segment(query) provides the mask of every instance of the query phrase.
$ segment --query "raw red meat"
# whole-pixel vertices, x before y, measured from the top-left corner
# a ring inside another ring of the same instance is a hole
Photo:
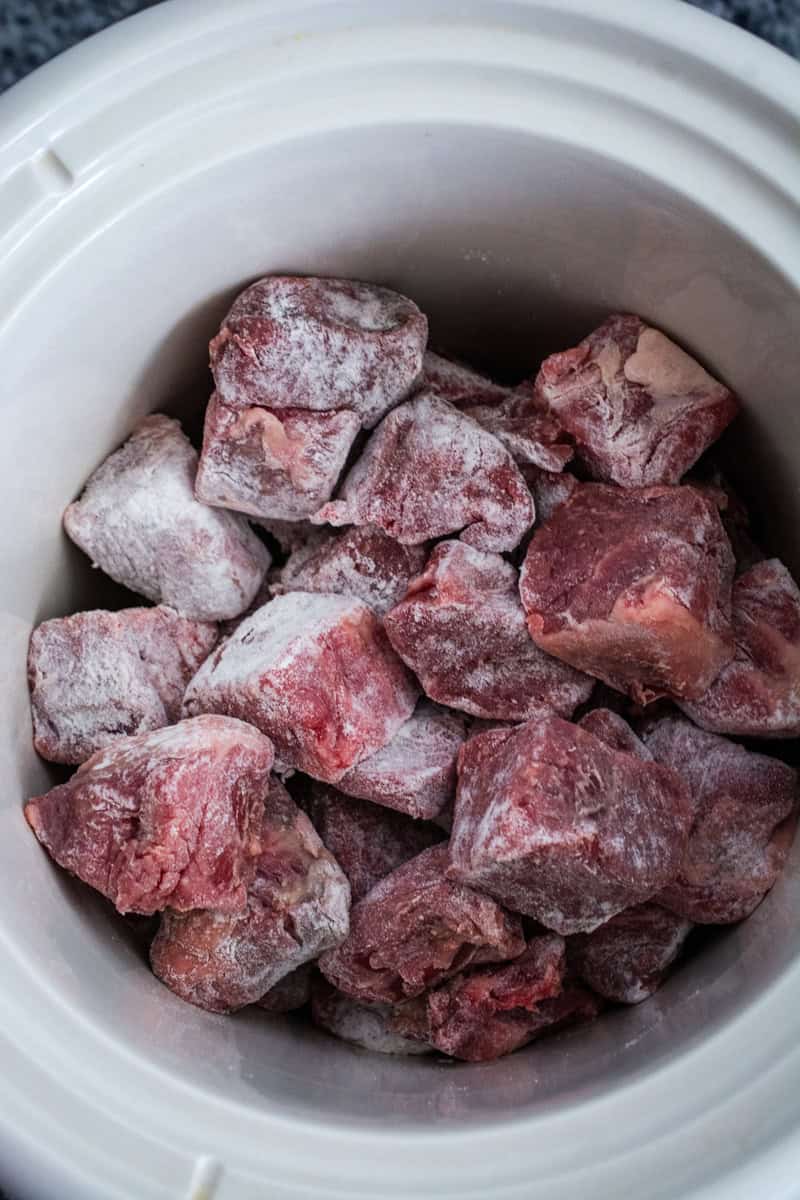
[[[692,487],[629,489],[583,483],[532,538],[521,573],[520,590],[531,636],[541,648],[646,704],[664,693],[687,699],[699,698],[734,654],[730,615],[733,556],[714,504]]]
[[[423,701],[387,745],[349,770],[338,782],[338,786],[344,793],[394,809],[418,819],[433,820],[455,795],[457,755],[465,737],[465,721],[460,715]]]
[[[149,954],[154,973],[181,998],[210,1011],[230,1012],[261,1000],[283,977],[343,940],[349,928],[350,886],[336,861],[322,843],[306,815],[299,810],[281,784],[273,778],[264,810],[261,834],[262,850],[247,895],[247,908],[241,915],[199,910],[184,914],[166,912]]]
[[[319,529],[306,520],[290,521],[276,519],[252,518],[252,523],[265,530],[274,540],[283,554],[288,555],[308,546],[316,546],[322,544],[329,535],[326,531]]]
[[[351,767],[388,743],[413,711],[419,691],[392,650],[376,616],[362,602],[348,597],[298,592],[277,597],[247,618],[209,657],[187,687],[184,703],[184,713],[220,712],[246,720],[272,737],[282,763],[334,783]]]
[[[573,495],[580,485],[575,476],[566,471],[557,473],[552,470],[546,470],[537,466],[525,464],[520,468],[534,500],[537,528],[546,523],[556,510]]]
[[[463,407],[462,411],[475,420],[502,443],[517,463],[533,465],[546,471],[560,472],[573,455],[573,446],[565,439],[561,424],[554,416],[538,407],[531,396],[513,392],[506,400],[499,404],[481,405]]]
[[[403,598],[410,580],[424,565],[426,552],[423,546],[403,546],[374,526],[351,527],[336,536],[322,536],[293,552],[271,587],[275,594],[298,591],[322,592],[355,596],[381,615]]]
[[[349,880],[353,901],[358,901],[371,890],[373,886],[401,865],[443,839],[444,835],[436,825],[410,818],[399,812],[344,795],[328,785],[313,783],[306,805],[310,818],[326,846],[333,853]]]
[[[617,751],[592,734],[555,716],[509,729],[482,733],[465,743],[459,758],[459,782],[450,848],[452,863],[449,876],[486,891],[514,910],[563,935],[593,930],[619,911],[650,898],[676,876],[685,853],[691,816],[688,792],[675,772]]]
[[[350,934],[338,948],[323,955],[319,962],[320,969],[334,986],[358,1001],[393,1004],[420,994],[473,963],[501,961],[518,956],[525,948],[519,918],[504,911],[493,899],[445,877],[448,860],[447,846],[434,846],[396,869],[352,909]]]
[[[462,540],[482,550],[512,551],[535,519],[532,499],[520,471],[504,447],[476,422],[430,392],[422,393],[392,411],[374,432],[341,487],[339,498],[324,505],[312,519],[315,523],[377,525],[402,544],[417,545],[429,539],[461,531]]]
[[[144,419],[124,445],[103,462],[91,476],[79,500],[69,505],[64,515],[64,526],[71,539],[111,578],[151,600],[167,604],[186,617],[201,620],[232,619],[248,607],[261,584],[270,562],[269,552],[242,516],[202,505],[193,495],[198,456],[176,421],[158,413]]]
[[[239,294],[210,347],[211,365],[220,399],[231,408],[246,409],[258,404],[270,409],[352,410],[366,428],[372,426],[394,405],[406,398],[421,376],[422,358],[427,339],[427,320],[412,301],[388,289],[349,280],[307,277],[267,276]]]
[[[460,409],[477,406],[489,406],[501,404],[513,396],[513,390],[496,383],[465,364],[427,350],[424,355],[422,387]]]
[[[389,1005],[369,1005],[361,1004],[340,992],[321,977],[317,976],[314,981],[312,992],[312,1019],[315,1024],[343,1040],[375,1052],[398,1055],[416,1055],[429,1053],[431,1048],[416,1039],[406,1038],[392,1030],[390,1022],[393,1010]]]
[[[261,818],[274,753],[270,741],[251,726],[225,717],[207,716],[151,732],[120,739],[92,756],[68,781],[26,804],[25,815],[32,829],[57,863],[109,898],[119,911],[150,914],[169,906],[181,912],[206,907],[230,913],[242,911],[260,847]]]
[[[28,670],[35,748],[44,757],[54,762],[79,764],[118,737],[155,730],[178,720],[185,686],[217,642],[217,625],[182,618],[169,607],[158,606],[110,612],[98,610],[46,621],[32,632],[28,654]]]
[[[529,636],[518,592],[516,569],[497,554],[481,552],[459,541],[444,541],[435,547],[423,573],[411,582],[405,599],[385,616],[384,627],[395,650],[416,673],[428,697],[475,716],[519,721],[554,711],[566,717],[589,696],[594,681],[539,649]]]
[[[609,1000],[627,1004],[637,1004],[651,996],[660,986],[678,955],[692,927],[691,923],[652,902],[625,910],[591,933],[577,935],[568,941],[568,959],[571,969],[595,992]]]
[[[281,979],[257,1002],[259,1007],[273,1014],[283,1014],[304,1007],[311,1000],[311,989],[314,970],[313,963],[309,962],[296,968]]]
[[[573,349],[552,355],[543,363],[536,381],[536,392],[576,441],[578,453],[595,478],[629,487],[677,483],[735,416],[739,405],[732,393],[662,333],[633,315],[614,315]]]
[[[653,761],[653,756],[625,719],[617,713],[607,708],[597,708],[584,715],[577,724],[600,739],[614,750],[631,754],[645,761]]]
[[[196,498],[206,504],[237,510],[260,518],[296,521],[311,515],[332,495],[361,422],[352,411],[312,412],[296,408],[274,410],[264,407],[234,409],[222,404],[214,393],[206,410],[203,446],[195,484]]]
[[[655,897],[659,904],[692,921],[700,923],[732,923],[748,916],[772,887],[785,864],[794,834],[797,814],[798,772],[780,761],[750,751],[715,734],[700,730],[681,717],[664,718],[645,731],[645,742],[656,760],[680,773],[688,787],[695,811],[687,851],[677,877]]]
[[[758,563],[736,579],[733,588],[732,614],[736,654],[701,698],[680,705],[695,723],[710,731],[742,736],[786,738],[800,736],[800,590],[784,565],[777,558]]]

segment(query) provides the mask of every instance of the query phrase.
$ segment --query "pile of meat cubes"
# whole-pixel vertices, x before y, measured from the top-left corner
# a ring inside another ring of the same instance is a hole
[[[173,418],[149,415],[94,473],[63,519],[67,533],[99,569],[150,603],[116,612],[91,611],[45,621],[30,638],[29,672],[35,747],[46,760],[78,767],[69,780],[26,804],[27,822],[55,860],[125,913],[160,915],[149,957],[156,977],[183,1000],[221,1014],[255,1004],[273,1014],[309,1006],[311,1020],[338,1037],[381,1052],[490,1060],[614,1004],[638,1004],[662,985],[695,927],[743,920],[772,888],[788,856],[797,814],[798,775],[763,743],[800,734],[800,591],[784,565],[758,551],[744,507],[717,472],[695,464],[737,413],[734,395],[663,334],[634,315],[613,315],[576,347],[550,356],[532,378],[508,388],[427,349],[427,319],[411,300],[377,286],[333,279],[266,277],[239,295],[210,347],[214,383],[200,455]]]

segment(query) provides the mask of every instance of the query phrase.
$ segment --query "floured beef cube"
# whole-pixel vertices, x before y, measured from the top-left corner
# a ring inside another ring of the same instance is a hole
[[[580,485],[575,476],[566,471],[557,473],[552,470],[547,470],[531,465],[523,465],[521,469],[534,501],[537,527],[547,522],[559,506],[569,499]]]
[[[166,606],[109,611],[96,610],[46,621],[32,632],[28,654],[28,669],[35,747],[44,758],[60,763],[79,764],[119,737],[154,730],[178,721],[185,686],[217,642],[217,625],[183,618]]]
[[[561,424],[554,416],[538,407],[531,396],[515,393],[500,404],[463,407],[462,411],[475,420],[486,430],[494,435],[508,451],[516,463],[534,465],[546,471],[560,472],[573,455],[573,447],[564,437]]]
[[[71,539],[111,578],[147,598],[171,606],[182,615],[197,620],[231,619],[246,609],[258,591],[270,562],[269,552],[242,516],[203,505],[193,495],[198,456],[176,421],[158,413],[143,420],[128,440],[93,472],[79,500],[69,505],[64,515],[64,526]]]
[[[341,487],[339,498],[324,505],[312,519],[315,523],[376,525],[402,544],[417,545],[431,539],[461,531],[462,540],[482,550],[512,551],[535,519],[532,499],[520,471],[505,448],[476,422],[430,392],[424,392],[390,412],[376,429]]]
[[[426,992],[418,998],[398,1007],[391,1020],[391,1027],[401,1034],[419,1038],[441,1052],[464,1060],[476,1062],[496,1059],[521,1047],[540,1031],[548,1012],[540,1013],[542,1003],[560,995],[564,970],[565,948],[563,939],[554,935],[533,938],[522,955],[507,964],[473,968]]]
[[[399,812],[344,795],[328,785],[314,783],[307,804],[308,813],[323,842],[334,855],[350,881],[353,902],[361,899],[377,883],[401,865],[443,839],[443,832],[435,825],[410,818]]]
[[[331,497],[360,425],[358,416],[351,411],[312,412],[299,409],[272,410],[262,407],[234,409],[222,404],[215,393],[206,410],[203,446],[195,486],[196,498],[206,504],[237,510],[260,518],[296,521],[309,516]]]
[[[598,994],[609,1000],[627,1004],[638,1004],[653,994],[660,986],[680,952],[692,926],[690,922],[652,902],[625,910],[591,933],[577,935],[568,942],[568,959],[571,967],[580,978]]]
[[[312,962],[308,962],[291,971],[271,987],[267,993],[257,1002],[259,1007],[272,1014],[282,1014],[294,1011],[305,1006],[310,1001],[314,967]]]
[[[606,708],[597,708],[584,715],[578,723],[580,727],[596,736],[613,749],[634,755],[645,761],[653,761],[653,757],[645,744],[621,715]]]
[[[149,954],[155,974],[180,997],[209,1011],[230,1012],[262,999],[283,977],[341,942],[349,929],[350,886],[335,859],[325,848],[306,815],[299,810],[281,784],[273,778],[266,801],[261,832],[261,852],[247,894],[246,911],[228,915],[212,911],[196,911],[185,914],[166,912]]]
[[[525,948],[519,918],[506,912],[491,898],[446,877],[448,857],[447,846],[435,846],[396,869],[353,907],[349,937],[336,949],[325,954],[318,960],[321,971],[334,986],[356,1000],[392,1004],[419,995],[472,963],[502,961],[518,956]]]
[[[239,294],[210,347],[211,366],[220,400],[233,409],[248,409],[257,405],[270,409],[351,410],[365,427],[372,426],[393,406],[407,397],[420,378],[427,335],[427,319],[410,299],[385,288],[349,280],[269,275]]]
[[[532,538],[521,573],[520,592],[532,638],[541,648],[646,704],[664,693],[687,699],[699,699],[734,654],[730,615],[733,556],[714,504],[692,487],[629,489],[583,483]]]
[[[376,527],[351,527],[340,534],[310,542],[293,552],[272,585],[274,594],[283,594],[293,590],[356,596],[381,616],[401,600],[411,579],[424,565],[426,550],[421,546],[402,546]]]
[[[688,787],[695,812],[686,853],[676,878],[655,897],[658,903],[686,919],[700,923],[733,923],[748,916],[772,887],[785,864],[794,835],[797,811],[798,772],[780,761],[750,751],[715,734],[700,730],[682,717],[663,718],[645,732],[645,742],[656,760],[680,773]]]
[[[733,588],[732,619],[736,648],[735,658],[722,671],[701,698],[680,705],[695,723],[713,732],[756,737],[795,737],[800,735],[800,590],[785,566],[777,558],[759,562],[735,580]]]
[[[694,359],[659,331],[632,315],[614,315],[573,349],[552,355],[543,363],[536,381],[536,392],[575,440],[580,457],[596,479],[630,487],[677,483],[737,414],[738,403],[730,391],[712,377]]]
[[[259,851],[262,813],[273,757],[272,743],[253,727],[226,717],[206,716],[152,732],[119,739],[84,763],[68,782],[27,803],[24,813],[33,831],[57,863],[106,896],[121,913],[152,914],[169,906],[181,912],[206,907],[229,913],[241,912]]]
[[[459,541],[445,541],[435,547],[422,574],[411,582],[405,599],[387,614],[383,624],[394,649],[418,676],[426,694],[434,700],[479,717],[519,721],[552,712],[569,717],[577,705],[588,699],[594,681],[541,650],[529,637],[518,591],[516,569],[497,554],[481,552]]]
[[[308,546],[320,544],[326,540],[328,534],[324,531],[304,520],[292,521],[265,518],[253,518],[252,523],[263,529],[275,542],[283,555],[289,555]]]
[[[414,818],[428,820],[434,819],[455,794],[457,756],[465,737],[465,721],[459,715],[423,701],[386,746],[352,768],[338,780],[338,786],[344,793],[395,809]]]
[[[214,711],[244,719],[271,736],[282,763],[334,783],[350,768],[388,743],[414,710],[418,692],[403,664],[394,654],[375,614],[360,601],[347,597],[297,592],[275,598],[246,619],[209,657],[188,686],[183,704],[187,715]]]
[[[486,407],[503,404],[515,395],[512,390],[496,383],[467,365],[427,350],[424,356],[422,386],[459,409],[478,406]]]
[[[448,875],[489,893],[512,909],[563,935],[593,930],[619,911],[650,898],[674,878],[684,858],[691,816],[687,791],[677,773],[616,750],[596,736],[559,718],[551,717],[509,729],[483,733],[467,741],[460,754],[458,791],[450,847],[452,863]]]
[[[318,976],[314,981],[312,991],[312,1020],[314,1024],[343,1040],[374,1052],[397,1055],[416,1055],[429,1053],[431,1048],[416,1039],[406,1038],[391,1029],[391,1018],[394,1010],[388,1005],[376,1004],[368,1005],[359,1003],[336,989],[323,978]]]

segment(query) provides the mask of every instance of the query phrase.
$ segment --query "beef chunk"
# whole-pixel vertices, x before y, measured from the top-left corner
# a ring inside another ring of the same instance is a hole
[[[416,1055],[430,1053],[430,1047],[415,1039],[406,1038],[391,1029],[392,1008],[388,1005],[359,1003],[336,989],[323,978],[318,976],[314,981],[312,993],[312,1019],[315,1024],[343,1040],[374,1052],[396,1055]]]
[[[730,615],[733,556],[714,504],[692,487],[627,489],[583,483],[533,537],[521,573],[520,590],[532,638],[543,649],[645,703],[665,693],[688,699],[699,698],[734,654]]]
[[[631,754],[645,761],[653,762],[653,756],[625,719],[619,714],[607,708],[597,708],[584,715],[578,723],[584,729],[600,739],[614,750]]]
[[[229,913],[241,912],[246,902],[246,891],[260,847],[259,832],[273,754],[270,740],[243,722],[209,715],[159,730],[119,739],[84,763],[68,782],[29,802],[24,811],[30,826],[57,863],[106,896],[123,913],[151,914],[169,906],[181,912],[207,906]]]
[[[80,498],[66,508],[63,525],[71,539],[111,578],[153,601],[166,603],[184,616],[198,620],[221,620],[235,617],[249,606],[262,582],[270,562],[269,553],[242,515],[210,508],[196,500],[193,492],[198,456],[177,422],[159,414],[144,419],[127,441],[93,472]]]
[[[213,648],[217,639],[217,625],[183,618],[166,606],[109,612],[98,610],[43,622],[32,634],[27,658],[35,747],[42,756],[57,763],[79,764],[120,736],[147,732],[178,721],[185,685]]]
[[[334,783],[351,767],[387,744],[413,712],[418,692],[401,661],[395,656],[375,615],[361,602],[351,598],[298,592],[276,598],[248,617],[203,665],[187,688],[184,703],[185,713],[221,712],[250,722],[272,738],[282,763]]]
[[[555,472],[551,469],[545,469],[531,465],[522,465],[521,470],[534,500],[536,515],[536,524],[538,528],[547,521],[560,506],[570,498],[580,485],[575,476],[568,472]]]
[[[613,315],[574,349],[552,355],[542,365],[536,383],[536,392],[575,440],[580,457],[596,479],[631,487],[676,483],[734,418],[738,405],[733,394],[662,333],[632,315]]]
[[[424,354],[422,387],[460,409],[478,406],[486,407],[500,405],[512,398],[514,394],[512,390],[496,383],[465,364],[427,350]]]
[[[624,911],[591,933],[577,935],[568,941],[568,959],[570,966],[581,979],[598,994],[609,1000],[627,1004],[637,1004],[651,996],[660,986],[678,955],[692,927],[690,922],[653,903],[646,903]]]
[[[650,898],[675,877],[685,854],[691,814],[685,787],[675,772],[614,749],[590,732],[552,716],[507,730],[490,731],[469,739],[460,753],[458,790],[450,848],[452,863],[449,875],[495,896],[499,901],[563,935],[593,930],[619,911]]]
[[[352,910],[350,934],[340,947],[321,956],[319,966],[326,978],[337,988],[358,1001],[393,1004],[420,994],[472,963],[503,961],[517,956],[525,949],[519,919],[504,911],[494,900],[444,876],[448,863],[447,846],[435,846],[402,865],[372,889]]]
[[[533,465],[546,471],[559,472],[573,456],[573,447],[564,437],[561,424],[553,415],[541,409],[534,401],[533,397],[517,392],[499,404],[464,407],[462,411],[476,421],[502,443],[517,463]]]
[[[308,962],[291,971],[272,986],[269,990],[257,1003],[259,1007],[272,1014],[284,1014],[301,1008],[310,1002],[314,963]]]

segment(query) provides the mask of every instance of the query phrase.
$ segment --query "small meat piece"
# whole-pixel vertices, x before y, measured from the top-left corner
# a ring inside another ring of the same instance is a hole
[[[676,878],[655,897],[658,904],[687,919],[698,923],[723,924],[742,920],[752,912],[775,883],[786,862],[795,831],[797,811],[798,772],[782,762],[748,750],[717,735],[699,729],[681,717],[667,717],[645,731],[644,739],[655,760],[681,774],[687,786],[695,810],[687,850]]]
[[[607,708],[598,708],[586,713],[578,723],[580,727],[591,733],[613,749],[625,753],[633,754],[644,761],[653,762],[653,757],[645,744],[621,715]]]
[[[512,551],[535,519],[532,499],[520,471],[504,447],[477,423],[431,393],[421,393],[386,416],[368,441],[361,456],[345,478],[338,499],[325,504],[311,520],[316,523],[376,525],[402,544],[417,545],[431,539],[461,531],[462,540],[482,550]]]
[[[656,329],[633,315],[614,315],[573,349],[552,355],[542,365],[536,381],[536,393],[575,440],[579,456],[596,479],[630,487],[676,484],[737,414],[738,404],[731,391],[710,376],[692,357]]]
[[[556,510],[570,498],[580,485],[575,476],[566,471],[557,473],[552,470],[545,470],[533,465],[522,465],[521,470],[534,500],[537,528],[547,522]]]
[[[222,404],[215,393],[207,406],[202,450],[195,485],[195,496],[205,504],[232,509],[260,518],[296,521],[309,516],[331,497],[360,425],[358,416],[351,411],[311,412],[300,409],[271,410],[265,407],[234,409]]]
[[[563,939],[554,935],[533,938],[524,953],[508,964],[475,968],[462,973],[395,1010],[390,1026],[400,1034],[420,1038],[441,1052],[463,1060],[477,1062],[497,1059],[523,1046],[542,1029],[541,1004],[561,994],[566,946]]]
[[[385,288],[349,280],[269,275],[250,286],[238,296],[210,346],[210,361],[220,399],[234,410],[261,406],[270,409],[351,410],[365,427],[371,427],[390,409],[409,395],[421,376],[423,354],[427,339],[427,319],[410,299]]]
[[[260,847],[261,818],[274,753],[269,739],[243,722],[210,715],[159,730],[119,739],[84,762],[69,781],[28,802],[24,814],[33,831],[57,863],[108,898],[121,913],[153,914],[169,906],[179,911],[207,907],[230,913],[242,911]]]
[[[259,1007],[272,1014],[284,1014],[301,1008],[310,1002],[312,981],[314,970],[313,963],[308,962],[291,971],[270,988],[268,992],[257,1002]]]
[[[326,978],[343,993],[362,1002],[395,1004],[437,985],[472,963],[503,961],[520,955],[525,947],[519,918],[504,911],[495,901],[465,885],[447,879],[448,853],[447,846],[434,846],[396,869],[352,909],[350,934],[338,948],[321,956],[319,966]]]
[[[733,556],[714,504],[692,487],[629,489],[583,483],[532,538],[521,573],[520,592],[532,638],[541,648],[646,704],[664,693],[687,699],[699,699],[734,654],[730,615]]]
[[[573,446],[565,439],[561,424],[554,416],[536,405],[532,397],[515,392],[500,404],[464,407],[462,411],[495,436],[518,464],[531,464],[546,471],[560,472],[573,455]]]
[[[448,875],[489,893],[512,909],[563,935],[590,931],[624,909],[650,898],[675,877],[685,854],[691,816],[689,798],[680,777],[673,771],[617,751],[592,734],[555,716],[507,730],[496,730],[470,738],[460,753],[458,791],[450,844],[451,864]]]
[[[328,535],[325,531],[318,528],[303,520],[289,521],[274,519],[252,518],[253,523],[264,530],[275,542],[282,555],[289,555],[308,546],[316,546],[325,541]]]
[[[63,526],[70,537],[110,578],[155,602],[167,604],[186,617],[198,620],[225,620],[244,612],[255,596],[270,564],[269,552],[242,516],[202,505],[193,495],[198,456],[176,421],[158,413],[143,420],[124,445],[103,462],[90,477],[80,498],[66,508]]]
[[[387,745],[349,770],[338,782],[338,786],[344,793],[394,809],[416,819],[433,820],[455,795],[457,755],[465,737],[465,720],[458,715],[428,702],[421,702],[410,719],[403,725]]]
[[[758,563],[736,579],[733,586],[732,619],[736,650],[734,660],[726,666],[702,697],[692,702],[682,702],[681,707],[695,723],[712,732],[763,738],[784,738],[800,736],[800,590],[784,565],[777,558]]]
[[[436,825],[410,818],[399,812],[347,796],[326,785],[314,783],[307,803],[308,813],[323,842],[334,855],[350,881],[353,902],[360,900],[380,881],[401,865],[442,840],[444,835]]]
[[[277,597],[246,619],[208,658],[188,686],[184,701],[184,713],[219,712],[245,720],[272,737],[281,762],[325,781],[336,782],[350,768],[388,743],[414,710],[418,692],[405,667],[394,654],[376,616],[360,601],[347,597],[298,592]]]
[[[272,586],[274,594],[284,594],[292,590],[355,596],[381,616],[402,599],[412,577],[422,569],[427,554],[423,546],[402,546],[376,527],[351,527],[336,536],[324,537],[293,552]]]
[[[28,654],[28,670],[35,748],[46,760],[78,765],[119,737],[154,730],[178,721],[185,686],[217,642],[217,625],[182,618],[167,606],[109,611],[96,610],[46,621],[32,632]]]
[[[594,991],[608,1000],[626,1004],[638,1004],[656,992],[679,954],[692,927],[691,923],[652,902],[623,911],[590,934],[578,934],[568,942],[568,959],[572,970]]]
[[[594,681],[541,650],[530,638],[519,597],[517,570],[497,554],[481,552],[459,541],[444,541],[435,547],[422,574],[411,582],[405,599],[386,615],[383,625],[396,652],[415,672],[429,698],[478,717],[518,721],[554,712],[569,718],[577,705],[588,699]]]
[[[486,407],[502,404],[514,396],[512,390],[496,383],[465,364],[427,350],[423,360],[422,388],[428,390],[459,409],[480,406]]]
[[[291,972],[341,942],[349,929],[350,886],[332,855],[326,850],[306,815],[298,809],[280,782],[273,779],[267,796],[261,832],[262,847],[254,878],[247,889],[247,909],[239,915],[205,911],[165,913],[149,954],[155,974],[182,999],[213,1012],[230,1012],[259,1001]]]
[[[406,1038],[391,1029],[392,1008],[387,1005],[369,1005],[361,1004],[334,988],[324,978],[316,977],[312,992],[312,1022],[339,1038],[373,1052],[397,1055],[417,1055],[429,1053],[431,1048],[416,1039]]]

